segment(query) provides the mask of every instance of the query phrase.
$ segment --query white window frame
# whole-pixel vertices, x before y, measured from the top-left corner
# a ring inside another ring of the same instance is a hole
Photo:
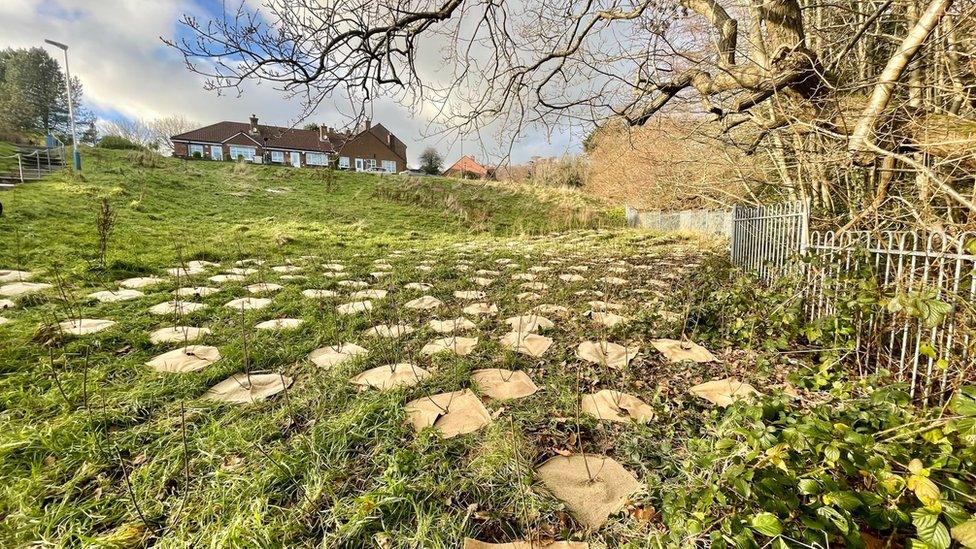
[[[284,152],[280,151],[272,150],[270,152],[271,158],[271,162],[284,163]]]
[[[201,157],[204,157],[204,146],[200,144],[189,144],[188,147],[188,155],[193,158],[195,153],[199,152]]]
[[[244,157],[245,161],[253,162],[256,154],[256,148],[247,146],[235,145],[230,145],[229,153],[232,160],[236,161],[240,157]]]
[[[326,166],[328,163],[328,158],[325,153],[317,152],[306,152],[306,164],[312,166]]]
[[[382,168],[389,173],[396,173],[396,162],[389,160],[381,160]]]
[[[355,163],[355,171],[360,172],[364,170],[364,166],[365,164],[364,159],[360,158],[356,158],[354,159]]]
[[[210,156],[212,160],[219,161],[223,161],[223,153],[222,146],[214,145],[210,145]]]
[[[350,167],[350,158],[346,157],[340,156],[338,160],[338,168],[342,170],[348,170]]]

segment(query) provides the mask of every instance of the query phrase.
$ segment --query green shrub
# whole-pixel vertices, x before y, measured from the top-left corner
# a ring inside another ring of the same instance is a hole
[[[905,386],[892,385],[877,389],[878,379],[836,383],[830,393],[819,393],[816,402],[805,402],[779,393],[753,404],[738,403],[714,415],[708,434],[684,440],[676,456],[656,449],[656,444],[642,444],[640,459],[661,462],[654,472],[662,482],[650,482],[649,496],[660,514],[669,546],[678,546],[691,537],[708,538],[712,548],[866,547],[862,532],[876,539],[891,539],[894,547],[949,549],[953,539],[970,548],[976,523],[971,471],[976,467],[976,386],[963,386],[956,390],[947,408],[918,409],[912,406]]]
[[[121,136],[112,135],[108,135],[101,138],[98,143],[98,148],[124,150],[140,150],[144,148],[140,145],[129,140]]]

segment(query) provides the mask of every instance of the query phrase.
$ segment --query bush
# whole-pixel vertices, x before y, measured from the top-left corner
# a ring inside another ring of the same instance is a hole
[[[195,159],[202,159],[202,155],[199,151],[195,151],[192,156]]]
[[[147,149],[142,149],[129,154],[130,161],[136,166],[144,168],[159,168],[162,164],[162,156],[155,152]]]
[[[534,162],[531,169],[531,181],[537,184],[549,186],[578,188],[583,186],[587,179],[587,165],[585,159],[579,156],[566,155],[557,159],[544,159]]]
[[[142,150],[144,147],[125,138],[120,136],[109,135],[101,138],[98,143],[98,148],[122,150]]]

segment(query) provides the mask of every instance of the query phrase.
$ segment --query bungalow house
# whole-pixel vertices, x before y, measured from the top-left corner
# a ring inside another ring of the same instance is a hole
[[[355,132],[337,130],[327,126],[320,126],[318,130],[310,130],[258,124],[257,116],[251,115],[249,123],[224,121],[173,136],[173,156],[185,158],[200,158],[216,160],[241,159],[252,162],[288,165],[298,167],[331,165],[339,169],[361,171],[379,170],[395,173],[406,169],[406,145],[381,124],[372,125],[369,120]]]
[[[490,169],[478,163],[474,157],[470,155],[464,155],[456,162],[442,173],[443,176],[473,179],[487,179],[493,177],[493,170]]]

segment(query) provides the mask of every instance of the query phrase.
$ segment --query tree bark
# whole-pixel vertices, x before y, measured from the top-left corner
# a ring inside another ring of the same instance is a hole
[[[875,154],[871,147],[875,144],[877,123],[890,100],[897,82],[912,59],[945,13],[952,0],[932,0],[894,54],[888,61],[872,93],[870,100],[860,115],[849,142],[849,149],[854,155],[856,162],[865,166],[874,160]]]

